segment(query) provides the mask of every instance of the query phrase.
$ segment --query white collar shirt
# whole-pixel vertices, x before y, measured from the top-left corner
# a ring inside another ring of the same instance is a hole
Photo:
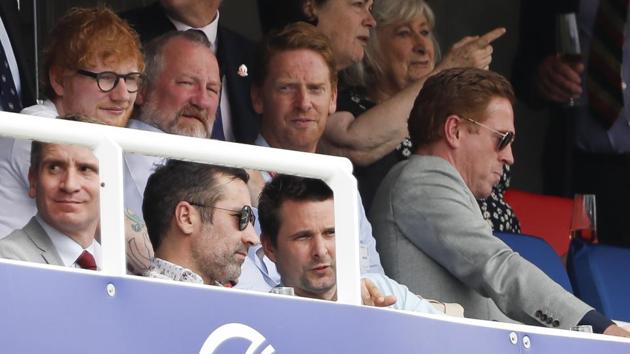
[[[51,240],[64,265],[67,267],[82,268],[75,262],[84,250],[90,252],[95,258],[97,269],[101,269],[102,259],[101,246],[95,240],[85,249],[80,245],[68,236],[62,233],[44,221],[38,213],[35,217]]]

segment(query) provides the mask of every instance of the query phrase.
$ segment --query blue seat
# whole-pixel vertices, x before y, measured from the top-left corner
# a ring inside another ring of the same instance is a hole
[[[592,245],[580,240],[573,240],[570,246],[567,269],[577,296],[584,301],[608,317],[619,320],[630,321],[630,307],[629,303],[630,297],[630,249],[603,245]]]
[[[523,257],[535,265],[557,283],[563,287],[569,292],[573,292],[570,280],[561,259],[550,245],[544,239],[537,237],[528,235],[502,232],[495,232],[495,235]]]

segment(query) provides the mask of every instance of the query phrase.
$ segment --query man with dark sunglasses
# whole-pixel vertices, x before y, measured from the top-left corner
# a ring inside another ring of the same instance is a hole
[[[249,177],[245,170],[183,161],[170,160],[165,165],[158,167],[148,180],[144,194],[143,212],[150,238],[155,251],[155,257],[145,275],[150,277],[230,287],[236,284],[241,272],[241,266],[247,255],[249,247],[259,241],[254,229],[255,218],[251,206],[251,201],[247,184]]]
[[[497,73],[476,69],[449,69],[429,78],[416,99],[409,120],[409,131],[416,150],[413,156],[393,168],[383,182],[377,193],[371,213],[375,235],[387,275],[408,286],[412,292],[422,291],[423,296],[461,304],[465,309],[466,317],[496,321],[511,322],[517,321],[533,325],[567,329],[577,325],[591,325],[596,333],[629,335],[591,307],[569,293],[493,235],[490,225],[484,221],[476,199],[486,198],[499,180],[504,166],[513,164],[511,144],[514,138],[513,93],[510,83]]]

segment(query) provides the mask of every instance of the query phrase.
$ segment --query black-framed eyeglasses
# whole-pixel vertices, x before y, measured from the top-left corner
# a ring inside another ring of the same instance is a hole
[[[138,72],[133,72],[126,74],[119,74],[109,71],[100,72],[98,73],[86,70],[80,69],[76,72],[84,76],[90,77],[95,79],[99,88],[103,92],[109,92],[113,90],[121,79],[125,81],[128,93],[134,93],[138,91],[140,87],[143,78],[143,74]]]
[[[243,206],[241,210],[236,210],[206,205],[201,203],[197,203],[189,201],[188,203],[195,206],[216,209],[231,212],[233,216],[237,216],[239,219],[239,230],[242,231],[246,229],[249,222],[254,226],[256,218],[251,207],[247,205]]]
[[[502,132],[488,126],[484,124],[468,118],[459,116],[462,118],[474,124],[491,131],[496,134],[499,138],[497,145],[497,149],[500,151],[504,149],[509,145],[512,144],[515,138],[515,133],[511,131],[506,132]]]

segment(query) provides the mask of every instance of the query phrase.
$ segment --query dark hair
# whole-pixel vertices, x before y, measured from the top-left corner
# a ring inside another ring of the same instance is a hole
[[[269,238],[272,244],[276,247],[277,241],[277,235],[282,221],[280,218],[280,210],[284,202],[288,200],[297,201],[324,201],[333,198],[333,192],[323,180],[295,176],[287,175],[276,175],[271,182],[266,185],[261,193],[258,206],[259,212],[259,219],[262,235]]]
[[[217,177],[222,175],[235,179],[239,179],[247,183],[249,176],[244,169],[227,167],[176,160],[169,160],[163,165],[159,166],[149,178],[145,189],[142,207],[143,214],[151,242],[155,250],[159,249],[161,242],[169,227],[177,204],[181,201],[187,201],[212,206],[222,198],[224,187],[218,184]],[[212,208],[200,208],[202,222],[212,222]]]
[[[163,34],[153,39],[145,45],[145,76],[144,85],[150,88],[153,83],[155,82],[162,72],[164,65],[164,53],[163,48],[172,40],[178,38],[194,43],[198,44],[211,50],[211,44],[203,32],[197,30],[177,31],[173,30]]]
[[[304,49],[311,50],[321,56],[328,67],[330,74],[330,82],[333,89],[337,87],[337,76],[335,60],[328,38],[313,26],[304,22],[297,22],[289,25],[279,31],[273,31],[267,35],[259,45],[257,51],[256,59],[252,73],[252,83],[260,88],[263,84],[268,74],[269,64],[274,56],[281,52]]]
[[[443,128],[447,117],[453,114],[461,115],[476,121],[482,121],[484,112],[492,98],[500,97],[507,99],[513,104],[515,99],[512,87],[508,80],[499,74],[491,71],[473,68],[456,68],[443,71],[427,79],[415,100],[408,122],[408,127],[411,139],[415,146],[425,146],[443,138]]]

